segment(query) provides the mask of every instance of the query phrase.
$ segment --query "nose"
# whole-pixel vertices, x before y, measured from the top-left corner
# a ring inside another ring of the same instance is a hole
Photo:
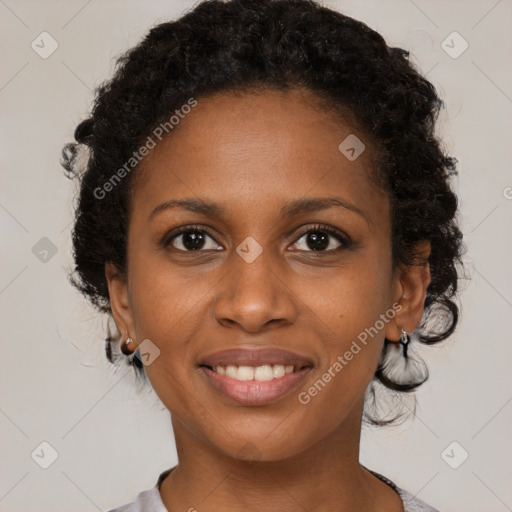
[[[258,333],[274,327],[293,324],[298,312],[297,304],[292,290],[286,283],[286,271],[268,251],[263,250],[256,260],[249,263],[235,252],[230,259],[230,270],[220,284],[220,290],[214,304],[214,316],[221,325],[228,327],[237,327],[248,333]]]

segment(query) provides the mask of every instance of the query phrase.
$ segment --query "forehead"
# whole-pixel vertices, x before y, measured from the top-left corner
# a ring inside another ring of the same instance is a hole
[[[307,91],[294,89],[282,91],[269,90],[249,93],[223,93],[197,99],[197,106],[182,118],[169,134],[163,137],[143,160],[139,169],[132,203],[137,210],[147,210],[158,203],[174,198],[194,196],[235,206],[239,204],[267,209],[271,206],[279,207],[285,199],[330,194],[351,198],[354,203],[367,203],[371,197],[382,201],[383,195],[371,178],[373,162],[371,145],[349,119],[326,110],[315,95]],[[339,148],[348,140],[358,153],[365,148],[357,158],[350,158]]]

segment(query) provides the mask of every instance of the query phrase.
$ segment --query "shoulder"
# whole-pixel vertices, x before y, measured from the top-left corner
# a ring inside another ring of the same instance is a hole
[[[156,486],[149,490],[139,493],[135,501],[110,510],[107,512],[168,512],[161,499],[158,488]]]
[[[173,467],[166,470],[159,475],[156,485],[151,489],[139,493],[137,496],[135,501],[107,511],[108,512],[168,512],[161,498],[160,489],[161,484],[165,478],[174,468]]]
[[[404,508],[404,512],[439,512],[439,510],[431,506],[415,496],[408,491],[399,487],[392,481],[386,477],[374,471],[365,468],[378,478],[380,479],[394,489],[400,496],[402,500]]]
[[[171,469],[161,474],[155,487],[149,490],[139,493],[135,501],[107,511],[108,512],[168,512],[160,496],[159,487],[163,478],[169,474]],[[370,472],[394,489],[400,496],[402,500],[404,508],[404,512],[439,512],[439,510],[429,505],[406,490],[399,487],[392,481],[386,477],[376,472],[365,468]]]
[[[439,510],[431,506],[415,496],[406,490],[400,488],[396,488],[401,497],[404,505],[404,512],[439,512]]]

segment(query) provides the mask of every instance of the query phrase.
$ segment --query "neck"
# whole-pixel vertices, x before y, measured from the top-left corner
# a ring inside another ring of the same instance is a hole
[[[300,510],[335,510],[339,511],[370,510],[376,511],[403,510],[400,498],[393,490],[359,465],[359,448],[362,408],[362,403],[358,414],[344,422],[334,431],[306,450],[285,460],[245,462],[228,456],[201,442],[184,427],[182,423],[173,418],[173,427],[178,454],[179,464],[163,482],[160,491],[164,503],[169,512],[198,509],[202,512],[229,510],[233,512],[259,510],[286,512]]]

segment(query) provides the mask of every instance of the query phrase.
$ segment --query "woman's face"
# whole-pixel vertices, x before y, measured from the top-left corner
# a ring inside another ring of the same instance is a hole
[[[156,393],[172,414],[174,428],[229,456],[243,458],[257,457],[263,460],[278,460],[303,452],[316,443],[350,425],[359,425],[364,393],[378,364],[385,335],[398,340],[398,323],[393,306],[404,290],[391,262],[391,227],[388,197],[370,180],[370,148],[363,135],[333,116],[314,107],[309,94],[296,90],[252,95],[217,94],[204,99],[144,158],[132,198],[128,242],[128,283],[108,277],[115,322],[141,345],[142,357],[150,363],[144,368]],[[354,135],[367,146],[358,157],[362,148]],[[184,205],[166,203],[187,200]],[[173,236],[184,227],[187,232]]]

